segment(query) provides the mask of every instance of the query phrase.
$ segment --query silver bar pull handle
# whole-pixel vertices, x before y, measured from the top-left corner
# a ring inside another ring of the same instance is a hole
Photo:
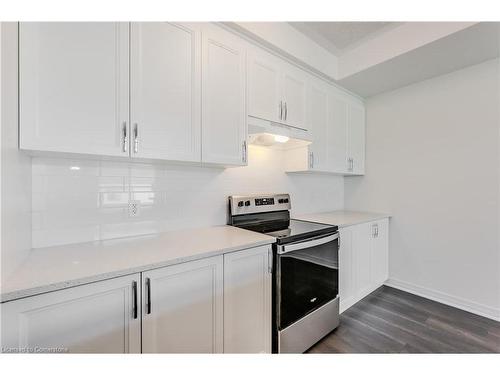
[[[128,151],[128,142],[127,127],[127,123],[128,122],[124,121],[122,127],[122,138],[123,136],[122,145],[122,151],[125,153],[129,152]]]
[[[151,312],[151,285],[150,278],[146,278],[145,280],[146,292],[146,314],[150,314]]]
[[[242,143],[242,160],[245,164],[247,161],[247,143],[245,139]]]
[[[134,281],[132,283],[132,302],[133,318],[134,320],[138,318],[138,310],[137,291],[137,283],[138,282]]]
[[[284,119],[286,122],[287,118],[287,103],[285,100],[284,105]]]
[[[136,122],[134,125],[134,153],[138,153],[138,146],[139,142],[138,137],[138,125]]]
[[[313,160],[312,162],[313,154],[311,150],[309,153],[309,168],[312,169],[313,167]]]
[[[283,103],[280,99],[279,108],[279,119],[282,120],[283,118]]]
[[[335,240],[339,238],[338,232],[335,234],[317,238],[318,239],[306,240],[295,243],[283,245],[278,245],[277,250],[278,254],[283,254],[287,253],[291,251],[301,250],[322,245]]]

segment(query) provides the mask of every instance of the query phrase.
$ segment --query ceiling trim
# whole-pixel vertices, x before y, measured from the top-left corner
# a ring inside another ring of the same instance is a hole
[[[337,79],[342,79],[408,52],[467,28],[478,23],[476,22],[408,22],[378,35],[377,37],[368,40],[344,54],[339,59],[339,66]]]

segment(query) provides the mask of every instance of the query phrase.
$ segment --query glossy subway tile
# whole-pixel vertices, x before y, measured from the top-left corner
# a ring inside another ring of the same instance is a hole
[[[257,150],[259,155],[251,155],[255,150],[251,147],[249,165],[241,168],[210,168],[204,167],[112,161],[102,161],[37,157],[32,158],[32,203],[33,247],[40,247],[115,238],[197,227],[225,224],[227,219],[227,197],[232,194],[249,194],[275,192],[289,192],[293,199],[292,210],[298,213],[339,209],[343,206],[343,178],[337,176],[303,175],[290,175],[283,172],[283,163],[281,151],[268,149]],[[129,202],[133,200],[139,202],[139,212],[137,216],[129,216]]]

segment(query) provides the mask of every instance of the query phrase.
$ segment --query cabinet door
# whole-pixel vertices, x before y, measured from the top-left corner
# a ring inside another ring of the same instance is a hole
[[[306,122],[306,77],[305,73],[290,66],[286,66],[284,69],[282,79],[283,99],[284,103],[283,116],[284,121],[287,125],[308,130],[308,126]]]
[[[331,169],[329,163],[328,154],[331,146],[329,143],[330,124],[329,117],[329,100],[328,85],[316,81],[311,83],[308,93],[308,118],[313,139],[313,143],[309,146],[310,156],[309,169],[326,172]]]
[[[262,119],[277,122],[281,122],[282,110],[282,102],[279,78],[280,76],[279,64],[275,57],[261,50],[254,49],[249,52],[248,59],[248,75],[247,79],[248,91],[248,115]]]
[[[356,269],[354,266],[354,258],[352,246],[352,227],[346,227],[339,230],[340,239],[339,262],[339,285],[340,307],[340,312],[343,312],[355,303],[355,287]]]
[[[223,255],[167,267],[142,273],[143,282],[142,327],[142,348],[144,353],[222,353],[223,347]]]
[[[141,349],[141,333],[140,313],[138,301],[140,290],[137,286],[141,280],[139,274],[135,274],[39,295],[2,304],[2,348],[26,348],[31,350],[44,349],[60,350],[73,353],[139,353]]]
[[[195,25],[160,22],[149,22],[145,23],[131,23],[131,98],[132,150],[131,155],[145,158],[195,162],[201,159],[200,91],[201,75],[200,51],[201,47],[200,34]]]
[[[21,23],[19,28],[20,142],[21,149],[118,156],[128,154],[128,150],[122,146],[127,129],[129,117],[128,71],[129,51],[129,27],[127,23],[78,22],[74,23],[46,22],[36,23]]]
[[[371,290],[371,282],[372,278],[371,273],[371,227],[370,223],[366,223],[353,226],[352,229],[352,242],[353,256],[355,271],[355,289],[356,301],[367,295]]]
[[[330,111],[331,113],[331,135],[329,138],[329,163],[333,171],[339,173],[346,173],[348,169],[348,106],[347,102],[337,95],[332,95]]]
[[[348,115],[349,123],[348,127],[349,131],[349,154],[352,159],[352,173],[357,174],[364,174],[365,152],[365,108],[360,104],[349,104],[348,109]]]
[[[245,62],[246,58],[244,45],[237,37],[216,26],[211,25],[203,30],[202,57],[202,162],[226,165],[247,165],[247,144],[246,139],[247,135],[246,108]]]
[[[371,257],[372,279],[372,289],[382,286],[388,278],[388,238],[389,232],[388,219],[384,219],[371,223],[372,236],[371,247]]]
[[[271,353],[271,321],[272,317],[271,304],[271,279],[272,255],[270,245],[236,252],[224,255],[224,353],[255,353],[260,352]]]

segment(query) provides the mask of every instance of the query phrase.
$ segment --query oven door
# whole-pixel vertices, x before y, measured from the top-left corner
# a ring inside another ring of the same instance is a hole
[[[312,238],[304,241],[277,246],[277,259],[276,280],[277,284],[276,307],[276,324],[279,331],[283,330],[335,299],[338,295],[338,233]]]

